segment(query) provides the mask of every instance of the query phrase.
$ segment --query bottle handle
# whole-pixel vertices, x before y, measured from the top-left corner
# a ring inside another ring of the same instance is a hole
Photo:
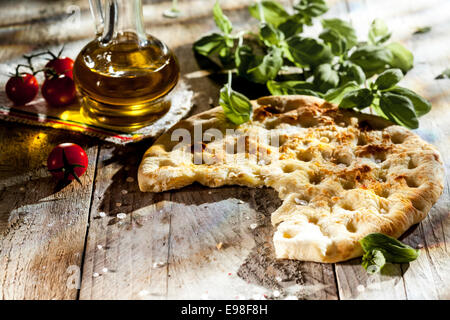
[[[89,0],[91,11],[91,13],[94,19],[96,31],[96,35],[99,36],[103,35],[105,19],[104,12],[104,1],[102,0]]]

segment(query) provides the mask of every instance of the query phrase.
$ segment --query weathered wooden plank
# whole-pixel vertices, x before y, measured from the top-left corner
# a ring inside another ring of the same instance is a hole
[[[213,189],[197,186],[191,186],[171,194],[172,205],[169,263],[168,298],[182,299],[187,298],[197,299],[201,298],[218,299],[282,299],[286,298],[313,299],[336,299],[336,287],[331,265],[325,265],[275,259],[272,241],[273,231],[270,221],[270,215],[281,203],[275,191],[267,188],[255,189],[228,187]]]
[[[450,26],[448,15],[450,8],[450,2],[428,2],[426,3],[415,3],[409,8],[416,19],[408,23],[400,17],[398,21],[409,26],[408,30],[414,30],[419,26],[432,26],[432,30],[427,34],[411,36],[406,35],[405,40],[415,54],[416,60],[416,66],[408,76],[404,86],[413,87],[433,103],[433,110],[427,115],[423,117],[418,134],[438,148],[448,171],[450,158],[448,147],[450,132],[446,119],[450,118],[450,91],[449,80],[436,80],[435,77],[448,67],[450,59],[450,48],[440,45],[447,42],[445,32]],[[444,193],[425,219],[419,226],[407,239],[409,244],[415,247],[423,247],[418,261],[407,266],[403,266],[405,286],[408,299],[450,299],[450,290],[446,284],[450,283],[450,264],[448,244],[450,237],[450,205],[449,178],[447,174],[446,179]]]
[[[450,59],[450,50],[442,47],[445,35],[439,32],[439,28],[448,29],[448,18],[442,1],[415,1],[414,4],[408,1],[399,1],[389,4],[391,10],[386,10],[387,4],[383,1],[377,2],[349,1],[350,16],[361,38],[368,32],[369,23],[375,18],[383,18],[393,32],[393,39],[404,43],[415,54],[415,68],[411,70],[401,84],[418,92],[432,101],[433,111],[421,119],[421,128],[417,131],[424,139],[438,146],[447,164],[449,158],[446,146],[448,139],[448,126],[442,119],[449,118],[444,108],[448,103],[449,90],[433,79]],[[374,299],[430,299],[449,298],[448,288],[441,283],[448,283],[449,260],[446,241],[449,230],[449,205],[448,182],[446,182],[446,188],[442,197],[419,227],[413,227],[402,240],[414,247],[423,247],[420,257],[410,265],[394,266],[390,265],[389,276],[380,275],[372,276],[365,275],[357,261],[336,265],[341,298]],[[420,36],[411,36],[417,27],[428,26],[433,25],[433,32]]]
[[[8,123],[2,122],[0,128],[0,299],[76,299],[87,221],[92,191],[92,184],[97,152],[95,142],[85,137],[56,130],[27,128]],[[81,178],[82,186],[75,182],[63,187],[53,180],[46,168],[46,157],[55,145],[68,141],[74,142],[85,148],[89,158],[89,166],[87,171]]]
[[[166,296],[166,287],[169,225],[170,219],[170,206],[166,205],[169,194],[144,194],[139,192],[136,180],[136,174],[142,151],[136,146],[121,148],[116,146],[106,145],[101,148],[96,176],[94,197],[92,207],[82,277],[82,285],[80,293],[80,299],[156,299]]]

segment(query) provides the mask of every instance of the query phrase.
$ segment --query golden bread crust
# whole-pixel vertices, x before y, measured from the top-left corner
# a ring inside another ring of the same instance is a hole
[[[443,187],[444,168],[438,151],[412,132],[379,117],[341,109],[318,98],[307,96],[274,96],[264,97],[252,102],[254,108],[252,121],[239,126],[232,125],[225,117],[220,106],[182,121],[158,139],[145,154],[138,170],[138,180],[141,191],[159,192],[182,187],[197,182],[210,187],[235,184],[252,187],[269,186],[278,191],[283,203],[272,215],[272,222],[275,227],[274,242],[277,258],[282,258],[321,262],[336,262],[350,259],[362,255],[358,240],[373,232],[381,232],[394,237],[399,237],[411,226],[421,221],[442,193]],[[179,140],[172,141],[180,129],[186,129],[193,138],[199,124],[203,133],[215,128],[223,134],[223,138],[201,143],[197,148],[194,144],[179,148]],[[228,145],[235,143],[244,138],[245,151],[227,152]],[[279,139],[279,146],[255,138],[263,135],[273,135]],[[194,164],[196,155],[203,159],[201,164]],[[238,130],[231,134],[227,134],[227,129]]]

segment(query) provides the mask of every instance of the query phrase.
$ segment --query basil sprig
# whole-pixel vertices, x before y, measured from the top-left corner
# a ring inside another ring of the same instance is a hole
[[[381,116],[395,123],[413,129],[419,126],[418,118],[431,110],[431,103],[409,89],[398,86],[403,77],[413,66],[414,59],[412,53],[399,42],[390,42],[391,32],[382,20],[376,19],[371,23],[366,41],[359,41],[353,27],[349,22],[336,18],[321,19],[322,29],[318,37],[308,37],[302,34],[304,26],[312,25],[314,21],[328,10],[325,0],[298,0],[289,11],[278,2],[273,0],[261,0],[249,7],[250,15],[259,20],[259,32],[235,31],[229,18],[224,15],[217,0],[213,9],[213,14],[218,30],[197,40],[193,47],[196,53],[214,59],[218,59],[223,69],[232,71],[236,70],[237,75],[253,83],[265,85],[271,94],[276,95],[302,94],[321,97],[344,108],[359,110],[371,108]],[[437,78],[449,77],[447,71]],[[285,71],[293,69],[294,73],[287,75]]]
[[[356,89],[345,93],[339,103],[340,108],[350,108],[361,109],[372,106],[379,115],[393,122],[404,126],[411,129],[416,129],[419,125],[418,117],[427,113],[431,110],[431,103],[412,91],[403,87],[397,86],[397,83],[404,77],[400,69],[389,69],[380,74],[376,80],[370,84],[369,88]],[[337,102],[336,99],[332,102]]]
[[[373,233],[368,235],[359,241],[363,250],[365,253],[362,259],[362,266],[370,273],[375,273],[380,271],[386,263],[407,263],[416,260],[419,255],[419,250],[414,249],[398,240],[389,236],[379,233]]]
[[[230,71],[228,74],[228,82],[220,91],[220,98],[219,103],[222,107],[225,115],[231,122],[237,125],[248,122],[252,113],[252,105],[249,99],[244,95],[231,89],[231,85],[232,81],[232,75]]]

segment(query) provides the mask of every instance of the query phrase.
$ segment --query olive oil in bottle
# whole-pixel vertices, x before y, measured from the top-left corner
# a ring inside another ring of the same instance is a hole
[[[74,65],[74,79],[78,90],[83,97],[81,113],[91,123],[124,131],[132,131],[152,123],[166,113],[170,107],[170,100],[166,95],[176,86],[179,76],[179,66],[174,55],[162,42],[151,36],[146,35],[143,30],[141,13],[135,14],[142,11],[141,0],[106,0],[106,16],[102,33],[94,40],[86,45],[79,54]],[[102,10],[91,2],[92,10]]]

